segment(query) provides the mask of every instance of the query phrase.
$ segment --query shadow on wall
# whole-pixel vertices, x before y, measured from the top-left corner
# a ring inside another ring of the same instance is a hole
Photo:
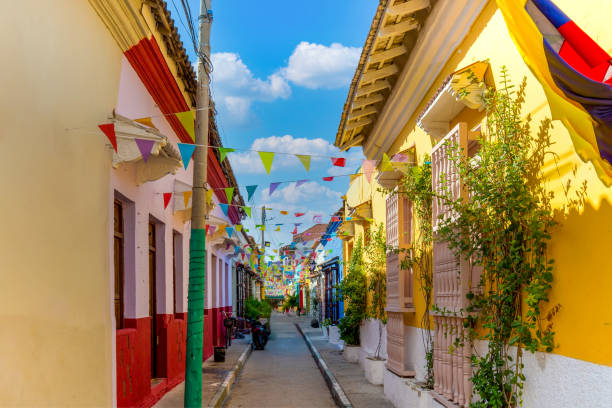
[[[566,214],[558,218],[560,225],[554,228],[549,248],[549,256],[555,260],[554,278],[549,304],[543,309],[543,315],[556,304],[561,304],[560,312],[554,318],[555,342],[557,346],[553,353],[600,364],[612,365],[612,350],[609,346],[609,340],[612,336],[612,296],[609,291],[612,286],[612,264],[610,256],[612,252],[612,204],[603,198],[598,208],[587,202],[581,210],[572,209]]]

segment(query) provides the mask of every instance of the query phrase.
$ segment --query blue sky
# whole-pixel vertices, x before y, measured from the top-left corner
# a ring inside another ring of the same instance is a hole
[[[323,214],[324,223],[341,205],[341,198],[348,186],[348,177],[337,177],[331,182],[322,181],[322,177],[352,173],[361,163],[362,156],[359,148],[341,154],[333,145],[343,106],[368,30],[378,2],[374,0],[250,1],[231,1],[215,0],[212,6],[214,17],[211,35],[211,50],[213,63],[212,90],[218,113],[217,122],[224,146],[233,148],[345,157],[349,160],[345,168],[333,167],[328,157],[313,157],[310,172],[306,171],[298,159],[290,155],[276,155],[270,176],[266,174],[256,153],[246,151],[230,153],[228,157],[241,186],[255,184],[259,185],[251,204],[255,207],[266,205],[274,209],[267,213],[274,218],[266,227],[266,239],[271,241],[273,247],[290,242],[293,223],[302,222],[299,232],[311,225],[313,214]],[[195,59],[185,31],[171,0],[168,5],[191,59]],[[299,187],[292,183],[282,183],[270,197],[267,193],[270,182],[313,179]],[[189,0],[193,15],[198,16],[199,0]],[[247,219],[243,223],[258,240],[251,221]],[[279,214],[280,209],[290,211],[290,217]],[[306,212],[305,216],[296,219],[294,212]],[[281,232],[274,232],[276,223],[282,223]],[[253,217],[259,219],[261,211],[253,209]],[[241,192],[246,200],[246,193],[242,187]]]

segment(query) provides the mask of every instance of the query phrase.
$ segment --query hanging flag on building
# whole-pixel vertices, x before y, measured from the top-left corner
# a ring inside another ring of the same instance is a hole
[[[553,119],[562,121],[572,138],[576,151],[583,161],[591,161],[600,179],[608,186],[612,185],[612,93],[612,68],[610,55],[583,31],[550,0],[497,0],[497,4],[505,19],[509,32],[523,59],[543,87],[549,103]]]

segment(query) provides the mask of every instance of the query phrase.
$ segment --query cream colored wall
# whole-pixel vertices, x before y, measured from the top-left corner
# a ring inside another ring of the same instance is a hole
[[[97,124],[103,123],[115,105],[119,80],[121,52],[88,2],[61,0],[50,2],[26,0],[12,3],[0,17],[0,32],[3,60],[2,64],[0,114],[1,121],[0,144],[4,153],[0,165],[0,174],[3,198],[0,202],[0,211],[4,216],[0,241],[0,380],[0,406],[113,406],[111,297],[108,238],[109,224],[108,200],[111,151],[103,134],[97,130]]]
[[[553,353],[601,364],[612,365],[612,349],[606,345],[612,337],[612,296],[608,296],[612,283],[612,269],[608,255],[612,232],[612,189],[606,187],[598,178],[591,164],[582,162],[576,154],[568,132],[560,122],[554,122],[552,134],[555,143],[553,149],[558,156],[558,164],[550,163],[545,170],[550,179],[550,187],[556,194],[555,205],[560,208],[566,200],[560,187],[571,179],[575,185],[587,180],[588,186],[588,201],[582,210],[559,216],[560,226],[554,230],[549,255],[556,260],[555,278],[549,305],[562,304],[561,312],[555,317],[554,324],[558,346]],[[416,119],[442,82],[449,74],[476,61],[489,59],[497,84],[500,84],[500,67],[506,65],[512,78],[518,84],[525,75],[528,81],[525,115],[533,113],[535,129],[540,119],[551,116],[541,85],[531,74],[512,42],[503,19],[493,0],[483,12],[468,36],[458,48],[416,111],[414,117],[410,118],[388,153],[390,156],[415,144],[418,161],[422,163],[424,155],[430,152],[433,142],[416,124]],[[605,49],[612,52],[612,30],[607,13],[599,12],[606,9],[607,2],[600,0],[577,2],[570,0],[555,0],[557,4]],[[358,185],[366,182],[364,176],[354,181],[347,193],[347,203],[359,201],[363,190],[376,190],[378,186],[366,187]],[[405,323],[417,326],[423,311],[423,302],[415,295],[416,315],[406,314]],[[374,192],[373,197],[374,217],[378,223],[384,219],[384,212],[377,209],[384,208],[384,200]],[[415,280],[414,294],[419,293],[418,281]],[[406,102],[411,95],[405,95]]]

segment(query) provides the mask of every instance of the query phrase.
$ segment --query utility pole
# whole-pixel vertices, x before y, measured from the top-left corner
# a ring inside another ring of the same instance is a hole
[[[185,377],[184,407],[202,407],[202,402],[203,321],[206,262],[206,223],[208,210],[206,200],[208,143],[209,114],[210,50],[210,32],[212,21],[212,11],[206,6],[206,0],[201,0],[199,20],[199,38],[196,104],[195,143],[192,202],[189,273],[188,303],[187,345]]]

